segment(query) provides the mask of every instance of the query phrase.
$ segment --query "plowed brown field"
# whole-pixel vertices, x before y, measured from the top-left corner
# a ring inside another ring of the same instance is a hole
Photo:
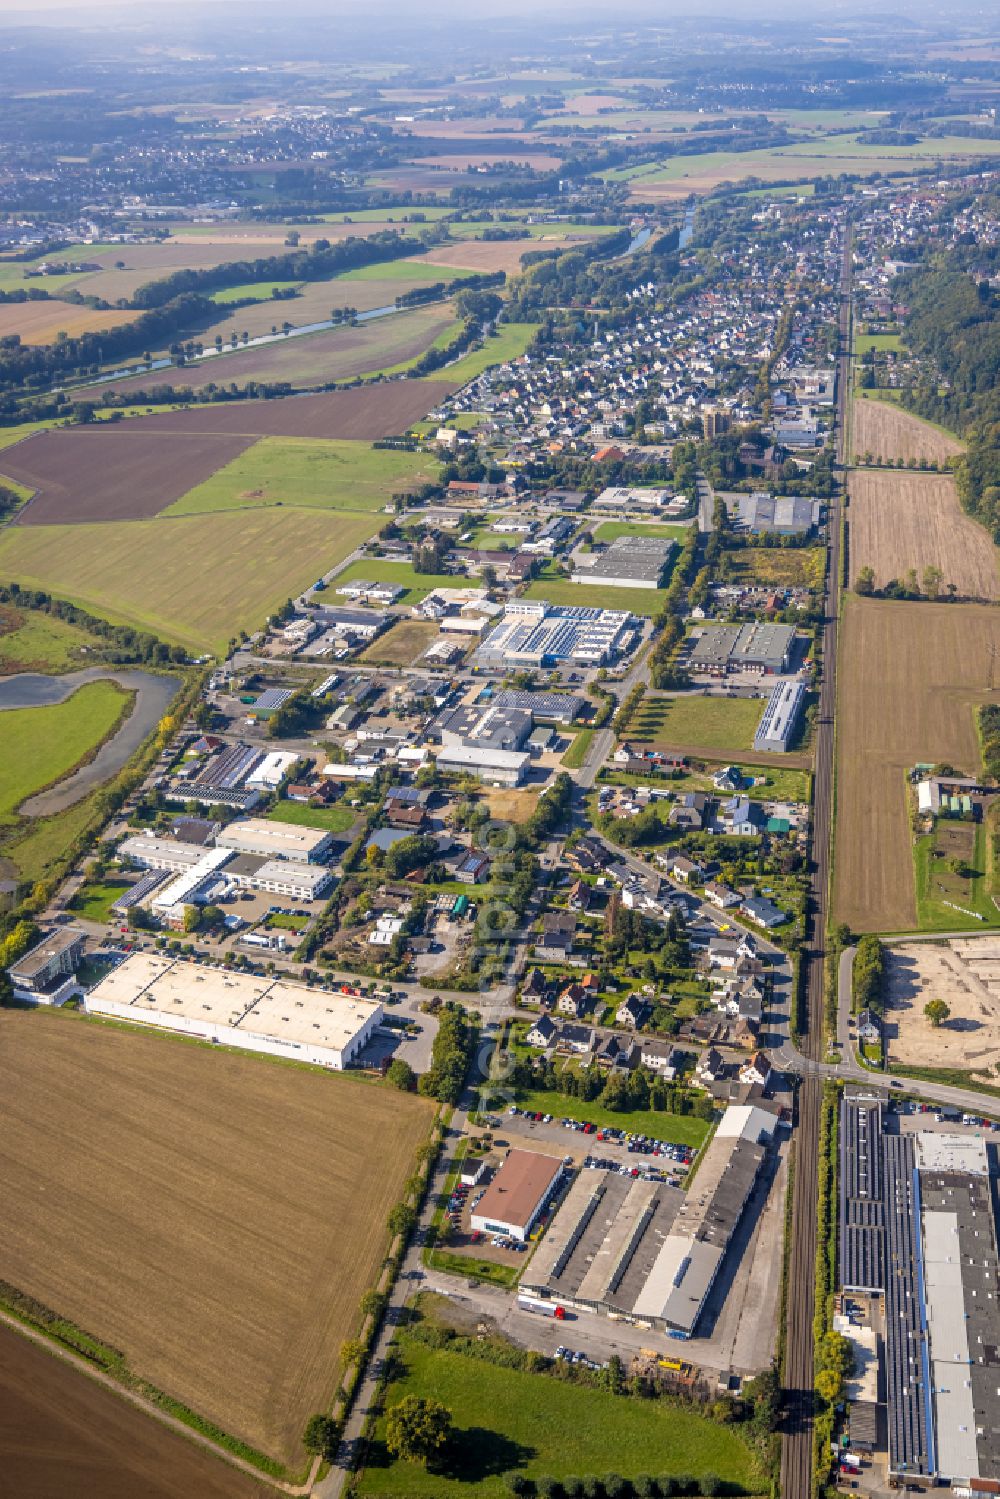
[[[980,754],[974,711],[983,702],[1000,700],[1000,692],[990,690],[990,648],[1000,648],[1000,611],[981,605],[881,602],[847,595],[840,629],[837,710],[837,790],[834,883],[834,917],[858,931],[908,930],[917,920],[911,833],[905,791],[905,775],[919,762],[947,762],[973,775],[980,770]]]
[[[954,480],[948,475],[923,475],[900,471],[854,470],[849,478],[849,558],[852,583],[862,567],[871,566],[878,587],[893,579],[902,579],[910,568],[915,569],[919,582],[927,565],[938,567],[943,575],[941,588],[944,593],[952,583],[959,597],[992,601],[1000,597],[998,551],[985,530],[962,512]]]
[[[132,1369],[228,1431],[293,1467],[303,1460],[300,1438],[307,1415],[328,1405],[337,1384],[340,1343],[357,1328],[359,1297],[378,1280],[387,1240],[386,1221],[433,1117],[428,1101],[353,1079],[104,1026],[71,1016],[0,1011],[0,1081],[5,1108],[0,1143],[0,1199],[4,1203],[0,1276],[125,1353]]]
[[[146,518],[154,516],[252,445],[254,438],[203,433],[194,435],[181,446],[168,436],[144,430],[139,422],[39,432],[6,450],[2,457],[2,473],[36,493],[17,515],[18,525],[43,525]]]
[[[240,1499],[274,1499],[274,1487],[250,1478],[150,1417],[86,1375],[9,1328],[0,1326],[0,1471],[4,1493],[27,1499],[70,1499],[79,1495],[104,1499]]]
[[[961,442],[901,408],[894,403],[859,397],[853,401],[852,445],[854,452],[862,457],[869,452],[874,458],[905,463],[911,459],[938,462],[961,453],[963,446]]]

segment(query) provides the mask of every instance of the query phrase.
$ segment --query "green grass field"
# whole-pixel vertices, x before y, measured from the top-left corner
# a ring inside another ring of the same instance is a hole
[[[85,629],[39,611],[13,610],[12,618],[21,620],[16,627],[0,635],[0,673],[29,670],[59,674],[88,664],[83,648],[102,649],[105,643]],[[0,632],[4,624],[4,616],[0,612]]]
[[[292,291],[298,289],[301,283],[293,281],[272,281],[270,282],[251,282],[222,289],[210,294],[211,300],[220,305],[226,305],[245,300],[262,301],[272,300],[274,291]],[[283,305],[280,301],[277,305]]]
[[[441,465],[429,454],[374,448],[363,442],[344,440],[318,440],[265,437],[170,506],[165,514],[180,515],[287,505],[360,512],[381,510],[395,493],[412,490],[437,477]]]
[[[592,607],[627,611],[637,616],[655,616],[663,607],[664,590],[647,588],[619,588],[586,583],[580,584],[564,579],[541,576],[529,584],[524,596],[533,599],[544,599],[554,604]]]
[[[878,334],[857,334],[854,341],[855,353],[859,358],[870,349],[878,351],[898,351],[901,347],[901,339],[899,334],[880,333]]]
[[[776,548],[748,547],[730,552],[728,558],[734,579],[741,583],[755,583],[767,587],[806,587],[818,590],[822,587],[825,563],[825,551],[821,548]]]
[[[440,587],[461,587],[466,581],[462,575],[442,575],[418,574],[410,563],[386,561],[378,558],[365,558],[351,565],[331,583],[330,588],[333,593],[344,584],[360,580],[395,583],[405,588],[408,592],[396,603],[408,605],[418,603],[434,589]]]
[[[604,521],[593,532],[594,542],[607,543],[624,536],[639,536],[675,540],[681,543],[687,537],[690,525],[663,523],[633,523],[621,521]]]
[[[285,508],[164,518],[132,522],[7,528],[0,536],[0,578],[47,590],[112,621],[148,630],[195,651],[221,652],[234,633],[259,629],[269,613],[374,534],[381,521],[377,515]]]
[[[600,1127],[608,1126],[620,1128],[666,1142],[699,1148],[707,1135],[709,1126],[706,1122],[688,1115],[673,1114],[655,1110],[623,1112],[606,1109],[597,1103],[571,1097],[555,1091],[516,1089],[517,1106],[536,1112],[549,1113],[555,1118],[571,1118]]]
[[[670,698],[645,698],[626,732],[627,739],[680,746],[692,745],[713,749],[736,751],[751,749],[755,732],[765,705],[760,699],[694,696]]]
[[[418,258],[375,262],[344,273],[336,278],[332,284],[338,285],[362,281],[391,281],[400,283],[400,290],[413,286],[441,281],[445,283],[463,274],[450,267],[428,264]]]
[[[355,809],[337,804],[329,807],[315,808],[296,801],[282,800],[268,814],[270,820],[338,833],[346,831],[352,827],[357,817]]]
[[[916,884],[918,929],[925,931],[972,930],[1000,926],[1000,912],[991,900],[987,875],[986,829],[983,825],[940,819],[934,833],[917,838],[913,846]],[[957,873],[951,866],[953,860],[962,860],[968,872]]]
[[[754,800],[783,801],[806,803],[810,801],[811,774],[807,770],[757,765],[736,761],[745,776],[762,778],[763,784],[745,788],[745,794]],[[711,789],[711,774],[700,776],[696,773],[679,784],[679,791],[693,786],[706,789]]]
[[[563,755],[561,761],[562,766],[568,769],[574,769],[582,767],[588,753],[595,731],[589,728],[577,730],[569,747]]]
[[[427,1347],[403,1332],[396,1339],[405,1372],[388,1387],[385,1403],[390,1408],[410,1392],[438,1399],[451,1412],[455,1428],[452,1463],[431,1473],[416,1464],[392,1460],[383,1448],[384,1419],[379,1421],[358,1493],[397,1499],[449,1499],[461,1495],[476,1499],[498,1499],[509,1492],[503,1475],[512,1470],[537,1478],[544,1474],[560,1478],[617,1472],[623,1475],[712,1472],[732,1486],[727,1493],[758,1493],[765,1483],[757,1459],[734,1427],[725,1427],[672,1403],[611,1396],[600,1390],[576,1386],[548,1376],[509,1369],[461,1354]]]
[[[61,704],[35,708],[6,710],[0,713],[0,738],[4,747],[0,759],[0,823],[16,823],[16,809],[26,798],[65,777],[113,731],[129,705],[130,697],[110,681],[86,683]]]
[[[504,363],[523,354],[538,331],[538,325],[523,323],[502,323],[496,335],[487,338],[483,347],[471,351],[431,378],[445,379],[463,384],[471,380],[490,367]]]
[[[79,890],[70,903],[70,909],[78,915],[95,922],[104,923],[109,922],[111,915],[111,906],[129,887],[128,883],[105,880],[89,881]]]
[[[439,628],[436,622],[402,618],[361,652],[357,659],[361,662],[400,666],[411,666],[430,646],[438,638]]]

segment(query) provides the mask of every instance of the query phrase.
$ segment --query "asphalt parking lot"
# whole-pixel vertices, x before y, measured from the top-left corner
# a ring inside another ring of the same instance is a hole
[[[571,1156],[575,1165],[582,1165],[587,1157],[598,1157],[608,1169],[627,1167],[642,1174],[661,1173],[666,1180],[675,1177],[682,1181],[694,1153],[689,1147],[675,1147],[661,1141],[649,1140],[643,1149],[629,1150],[629,1141],[621,1130],[615,1132],[622,1138],[608,1137],[606,1130],[595,1128],[588,1133],[578,1120],[569,1128],[560,1117],[554,1117],[548,1122],[535,1120],[524,1113],[510,1114],[509,1109],[502,1114],[489,1116],[497,1122],[491,1129],[497,1145],[503,1138],[516,1147],[546,1151],[563,1156]],[[605,1135],[598,1141],[598,1133]]]

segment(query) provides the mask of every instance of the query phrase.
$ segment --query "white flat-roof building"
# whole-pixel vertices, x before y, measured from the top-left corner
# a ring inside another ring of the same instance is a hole
[[[18,960],[9,966],[8,971],[15,998],[27,1003],[61,1005],[77,990],[76,971],[82,956],[86,935],[80,928],[64,927],[47,934]]]
[[[152,910],[169,924],[174,925],[183,920],[183,913],[186,906],[195,902],[203,889],[233,857],[232,849],[215,848],[210,850],[198,849],[199,857],[197,862],[186,869],[154,895],[151,904]]]
[[[783,753],[788,751],[805,704],[806,690],[804,683],[792,681],[781,681],[772,692],[756,732],[754,742],[754,750]]]
[[[332,882],[334,875],[329,866],[313,864],[303,864],[281,859],[266,861],[255,873],[244,880],[237,876],[237,883],[246,883],[252,887],[267,892],[287,896],[297,900],[313,900],[322,895]]]
[[[229,824],[216,838],[217,846],[242,853],[258,855],[267,859],[278,859],[301,863],[322,862],[333,842],[333,834],[327,830],[261,818],[247,818]]]
[[[247,779],[246,786],[272,790],[277,788],[289,770],[298,760],[300,756],[286,751],[276,751],[267,755]]]
[[[354,1061],[384,1016],[381,1004],[317,990],[289,980],[243,974],[210,968],[156,954],[134,953],[90,990],[85,1003],[89,1011],[267,1054],[280,1055],[340,1071]]]
[[[495,749],[464,745],[443,747],[437,752],[436,760],[437,768],[446,773],[471,774],[485,782],[497,785],[520,786],[528,771],[531,760],[530,752]]]
[[[204,846],[188,843],[144,833],[126,838],[120,845],[118,851],[120,857],[143,868],[180,873],[199,863],[205,852]]]

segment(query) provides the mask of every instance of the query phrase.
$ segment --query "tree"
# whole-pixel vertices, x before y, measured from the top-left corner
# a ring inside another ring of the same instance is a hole
[[[359,1339],[347,1339],[341,1345],[340,1352],[341,1362],[346,1368],[360,1363],[365,1354],[365,1343]]]
[[[860,596],[870,596],[874,593],[875,585],[875,579],[874,570],[869,566],[864,566],[859,571],[855,583],[855,592]]]
[[[188,905],[184,907],[183,926],[184,933],[192,933],[197,932],[201,923],[201,915],[197,907],[192,905]]]
[[[819,1396],[830,1404],[834,1404],[840,1397],[842,1382],[840,1374],[835,1369],[825,1368],[820,1370],[816,1377],[815,1386]]]
[[[364,1316],[378,1317],[383,1313],[388,1298],[386,1293],[375,1289],[368,1289],[361,1299],[360,1308]]]
[[[388,1081],[395,1087],[401,1091],[413,1091],[416,1085],[416,1076],[411,1066],[404,1060],[396,1057],[389,1065],[386,1075]]]
[[[386,1421],[385,1437],[387,1448],[394,1456],[426,1465],[442,1453],[451,1435],[451,1414],[445,1406],[432,1398],[409,1394],[388,1410]]]
[[[303,1435],[303,1445],[307,1452],[332,1460],[335,1455],[339,1436],[339,1425],[334,1419],[322,1413],[318,1413],[311,1416],[307,1422]]]
[[[924,1013],[933,1028],[939,1028],[951,1015],[950,1007],[941,999],[931,999],[924,1007]]]
[[[416,1220],[416,1215],[413,1208],[403,1203],[398,1203],[390,1211],[387,1221],[387,1225],[393,1237],[401,1235],[406,1237],[412,1230]]]

